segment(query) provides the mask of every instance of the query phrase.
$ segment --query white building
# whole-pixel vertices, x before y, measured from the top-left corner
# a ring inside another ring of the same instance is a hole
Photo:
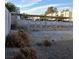
[[[58,14],[54,13],[50,13],[45,16],[56,16]]]
[[[70,17],[71,18],[72,16],[72,12],[68,10],[65,10],[61,12],[61,16],[66,17]],[[64,19],[66,21],[72,21],[72,19]]]
[[[72,11],[68,10],[63,10],[58,12],[58,16],[64,17],[68,17],[72,18]],[[63,19],[66,21],[74,21],[71,19]]]
[[[50,13],[45,16],[57,16],[57,14],[55,13]],[[55,20],[55,18],[49,18],[51,19],[47,19],[50,20]]]
[[[58,14],[58,16],[61,16],[61,11],[59,11]]]

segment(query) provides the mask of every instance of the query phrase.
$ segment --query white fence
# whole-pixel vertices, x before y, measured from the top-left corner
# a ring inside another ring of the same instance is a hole
[[[11,13],[9,13],[9,12],[5,7],[5,35],[7,36],[10,31],[11,27]]]

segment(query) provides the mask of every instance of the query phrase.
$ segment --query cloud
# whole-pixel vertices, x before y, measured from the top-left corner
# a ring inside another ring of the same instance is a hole
[[[5,0],[5,2],[12,2],[13,3],[18,7],[22,8],[31,6],[38,3],[42,1],[43,0],[18,0],[20,1],[16,0]]]
[[[11,0],[5,0],[5,3],[9,2]]]
[[[60,7],[58,8],[60,11],[64,9],[64,10],[67,9],[68,9],[72,11],[73,8],[68,6],[64,6],[66,7]]]
[[[43,0],[27,0],[29,1],[25,0],[18,0],[21,2],[17,2],[16,6],[22,8],[31,6],[35,4],[37,4]],[[19,5],[19,3],[20,3],[20,4]]]
[[[36,2],[43,1],[41,0],[19,0],[19,2],[24,3],[29,3]]]
[[[17,5],[17,7],[23,8],[31,6],[36,4],[38,3],[30,3],[32,4],[28,4],[24,5],[26,4],[21,5]]]
[[[21,13],[25,13],[32,14],[40,14],[44,13],[47,9],[48,7],[53,6],[59,8],[57,7],[68,5],[66,4],[48,4],[50,5],[45,5],[37,7],[31,8],[33,9],[25,10],[21,10]],[[66,8],[68,7],[63,7]]]
[[[58,4],[49,4],[51,5],[46,5],[37,7],[27,10],[28,11],[37,10],[41,9],[45,9],[51,6],[58,6]]]

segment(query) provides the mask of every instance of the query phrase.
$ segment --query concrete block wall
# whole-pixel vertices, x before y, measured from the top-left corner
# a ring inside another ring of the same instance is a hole
[[[9,9],[5,8],[5,35],[7,36],[9,34],[11,27],[11,13],[7,10]]]

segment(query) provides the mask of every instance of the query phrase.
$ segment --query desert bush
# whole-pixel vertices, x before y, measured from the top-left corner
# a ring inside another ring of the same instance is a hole
[[[12,29],[16,29],[16,25],[13,25],[12,23],[11,28]]]
[[[27,58],[23,55],[25,54],[22,54],[20,51],[18,52],[14,55],[12,59],[25,59]]]
[[[19,53],[15,55],[13,59],[37,59],[37,57],[36,50],[32,48],[21,48]]]
[[[33,31],[37,31],[36,32],[41,30],[35,29],[31,30]]]
[[[43,44],[45,45],[43,46],[51,46],[53,44],[48,40],[44,40]]]
[[[11,29],[14,30],[18,29],[19,25],[16,20],[14,24],[11,24]]]
[[[40,42],[36,43],[37,46],[42,46],[42,43],[38,43]]]
[[[28,33],[22,29],[20,29],[18,33],[19,33],[19,34],[24,40],[24,41],[28,47],[31,43],[31,42],[30,38],[29,33]]]
[[[18,27],[18,31],[19,30],[27,31],[29,34],[30,31],[27,26],[23,26],[19,25]]]
[[[21,47],[30,46],[30,39],[27,37],[29,37],[28,34],[24,34],[26,33],[22,30],[18,31],[12,31],[6,38],[6,47]]]

